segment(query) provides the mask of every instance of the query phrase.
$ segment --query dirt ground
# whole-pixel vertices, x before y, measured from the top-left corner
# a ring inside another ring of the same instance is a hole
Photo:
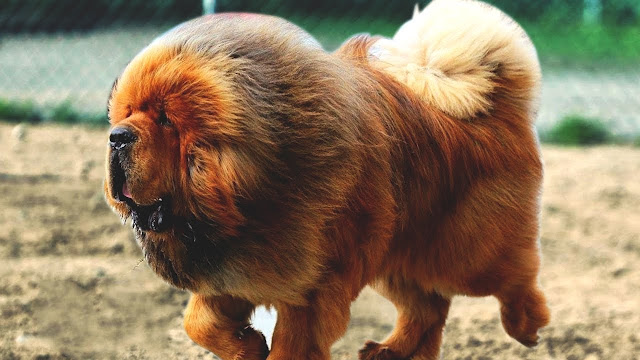
[[[154,275],[142,260],[129,227],[125,227],[104,203],[101,187],[103,175],[103,158],[106,147],[106,130],[55,126],[21,127],[0,122],[0,359],[216,359],[213,355],[193,344],[182,330],[182,312],[189,294],[171,288]],[[553,316],[551,325],[541,332],[543,340],[536,349],[527,349],[508,337],[501,328],[497,302],[491,298],[455,298],[446,328],[442,359],[640,359],[640,169],[640,149],[618,147],[570,148],[543,147],[546,169],[542,215],[542,248],[544,263],[540,281],[548,297]],[[368,339],[381,340],[392,328],[395,312],[390,303],[366,289],[352,307],[352,318],[348,332],[333,348],[333,359],[356,359],[357,349]]]

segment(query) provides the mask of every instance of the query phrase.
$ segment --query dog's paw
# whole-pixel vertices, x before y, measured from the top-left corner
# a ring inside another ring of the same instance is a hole
[[[528,347],[534,347],[540,342],[540,338],[538,334],[539,330],[549,323],[550,315],[543,296],[538,290],[534,289],[525,293],[514,300],[510,301],[503,301],[501,307],[501,319],[503,326],[507,333],[522,344]]]
[[[242,345],[240,352],[234,357],[234,360],[265,360],[269,354],[269,349],[266,343],[266,340],[263,334],[259,331],[250,326],[246,326],[235,331],[234,336]]]
[[[359,359],[362,360],[410,360],[407,358],[401,357],[387,346],[371,341],[369,341],[365,343],[365,345],[359,352]]]
[[[514,338],[523,345],[530,348],[536,347],[539,343],[541,339],[540,336],[539,337],[537,333],[533,334],[529,334],[519,336],[521,337]]]

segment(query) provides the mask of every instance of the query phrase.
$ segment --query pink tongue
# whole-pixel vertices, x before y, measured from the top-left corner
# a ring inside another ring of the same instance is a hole
[[[131,194],[128,187],[126,180],[123,185],[122,192],[125,197],[130,198],[131,198]]]

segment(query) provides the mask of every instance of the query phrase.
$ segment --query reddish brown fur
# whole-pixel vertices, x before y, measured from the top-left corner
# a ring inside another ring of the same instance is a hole
[[[528,110],[515,106],[510,96],[531,86],[528,78],[498,78],[492,113],[464,122],[429,107],[406,87],[368,64],[367,52],[374,40],[366,36],[355,37],[334,54],[324,53],[303,31],[277,18],[216,16],[195,20],[167,34],[134,59],[115,86],[109,105],[112,126],[130,125],[140,135],[131,153],[134,165],[127,176],[134,202],[145,205],[166,194],[172,195],[174,214],[201,221],[209,226],[190,243],[181,239],[184,229],[177,226],[167,233],[137,233],[152,268],[171,283],[194,292],[185,316],[185,327],[191,339],[225,359],[266,359],[267,353],[262,335],[245,326],[255,305],[266,304],[277,308],[278,318],[269,359],[330,359],[330,346],[345,332],[349,318],[349,306],[365,285],[372,285],[399,308],[395,331],[381,344],[369,342],[360,353],[360,359],[436,359],[451,296],[459,293],[474,296],[494,295],[500,300],[503,324],[508,333],[527,346],[537,343],[537,330],[548,322],[549,314],[536,282],[539,265],[538,218],[542,166]],[[110,204],[124,217],[130,214],[127,206],[112,199],[109,176],[105,187]],[[174,126],[164,128],[154,122],[163,106]]]

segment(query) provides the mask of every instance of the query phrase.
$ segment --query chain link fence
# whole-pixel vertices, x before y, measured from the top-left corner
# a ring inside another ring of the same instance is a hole
[[[98,0],[0,0],[0,106],[42,109],[42,119],[53,118],[61,111],[75,114],[77,121],[105,121],[106,100],[113,81],[134,55],[154,38],[177,23],[202,14],[203,8],[215,6],[211,0]],[[539,129],[545,130],[567,114],[600,119],[617,135],[636,136],[640,131],[640,26],[640,0],[495,0],[489,1],[517,19],[530,34],[539,51],[544,73],[542,106],[538,122]],[[284,17],[298,24],[313,34],[330,50],[335,48],[350,35],[361,32],[391,36],[402,22],[411,16],[415,0],[352,0],[348,1],[272,0],[258,1],[240,0],[226,0],[215,3],[216,12],[237,11],[268,13]],[[7,117],[12,111],[0,111],[0,117]]]

